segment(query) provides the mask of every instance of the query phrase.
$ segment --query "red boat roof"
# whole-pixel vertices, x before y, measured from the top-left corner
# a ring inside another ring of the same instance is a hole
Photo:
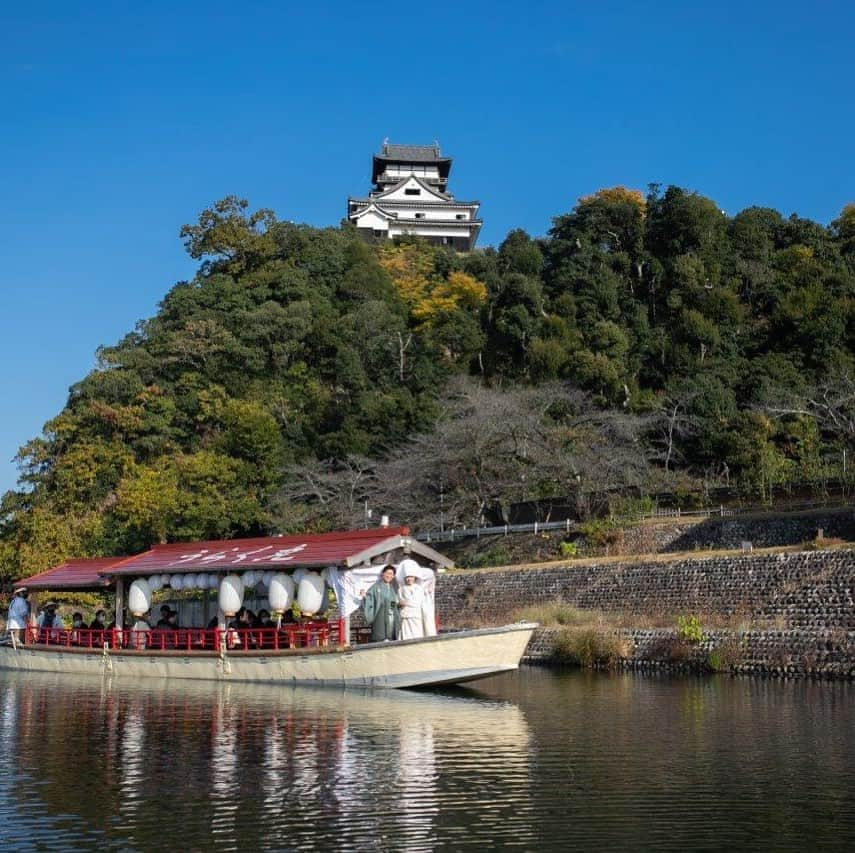
[[[301,567],[352,567],[399,548],[441,566],[452,567],[452,562],[426,545],[411,538],[407,527],[386,527],[322,534],[307,534],[157,545],[145,552],[134,556],[91,558],[69,560],[49,570],[19,581],[17,587],[25,586],[31,589],[74,590],[102,589],[110,585],[112,576],[140,575],[200,571],[240,571],[262,567],[289,569]]]
[[[74,559],[66,561],[55,567],[17,582],[16,587],[25,586],[29,589],[49,589],[53,590],[68,589],[80,590],[89,588],[96,589],[106,587],[110,581],[103,575],[109,572],[112,567],[126,558],[120,557],[104,557],[100,558]]]
[[[146,552],[122,559],[115,565],[102,570],[102,574],[115,575],[141,575],[176,572],[245,570],[258,567],[280,567],[287,568],[329,566],[351,566],[373,555],[365,552],[377,552],[377,547],[387,542],[390,550],[400,546],[401,539],[410,536],[408,527],[385,527],[320,534],[306,534],[156,545]]]

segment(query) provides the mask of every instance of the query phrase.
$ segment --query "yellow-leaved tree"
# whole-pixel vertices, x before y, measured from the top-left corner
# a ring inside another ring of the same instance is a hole
[[[641,191],[627,188],[623,186],[618,186],[614,187],[601,189],[590,195],[579,198],[579,204],[589,204],[598,201],[610,204],[618,204],[627,203],[638,207],[643,216],[646,208],[646,199]]]
[[[458,270],[451,270],[445,275],[436,271],[435,251],[430,245],[409,242],[396,245],[392,244],[383,246],[380,251],[380,264],[390,275],[417,328],[430,327],[457,311],[477,311],[487,296],[486,286],[472,276]]]

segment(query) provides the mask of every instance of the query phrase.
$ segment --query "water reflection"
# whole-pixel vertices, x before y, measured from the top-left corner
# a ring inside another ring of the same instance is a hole
[[[526,671],[479,683],[477,690],[452,690],[441,693],[362,693],[239,685],[184,685],[154,681],[139,685],[59,676],[0,673],[0,726],[9,772],[0,775],[0,838],[11,849],[156,849],[391,850],[525,849],[752,850],[855,849],[855,685],[783,683],[723,678],[681,679]]]
[[[440,831],[435,821],[457,788],[460,758],[479,773],[486,796],[501,778],[506,806],[526,799],[529,732],[523,713],[513,704],[470,694],[368,693],[243,685],[185,685],[155,681],[140,685],[63,676],[0,674],[0,724],[18,780],[0,789],[0,820],[19,825],[21,837],[38,846],[60,839],[118,849],[145,849],[176,844],[184,847],[308,849],[334,844],[343,850],[434,849]],[[501,818],[501,792],[495,791],[496,820]],[[521,779],[513,779],[513,765],[524,770]],[[504,760],[515,754],[510,769]]]

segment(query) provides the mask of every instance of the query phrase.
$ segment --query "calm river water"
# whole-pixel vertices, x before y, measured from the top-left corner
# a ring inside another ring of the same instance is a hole
[[[855,849],[855,689],[852,685],[769,682],[718,677],[701,679],[571,673],[526,669],[464,690],[377,693],[229,685],[130,684],[77,678],[0,673],[0,728],[6,757],[0,781],[0,837],[5,849],[86,850],[216,849],[329,850],[454,850],[463,848],[675,850],[758,850]]]

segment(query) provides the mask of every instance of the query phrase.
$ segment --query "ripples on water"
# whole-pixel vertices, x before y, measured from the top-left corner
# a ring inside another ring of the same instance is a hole
[[[419,850],[499,847],[523,849],[851,849],[855,848],[854,689],[848,685],[767,682],[725,678],[681,679],[556,673],[532,669],[480,683],[477,689],[439,692],[367,692],[152,682],[140,685],[67,677],[0,673],[0,729],[11,773],[0,774],[0,837],[9,849],[252,849]]]

